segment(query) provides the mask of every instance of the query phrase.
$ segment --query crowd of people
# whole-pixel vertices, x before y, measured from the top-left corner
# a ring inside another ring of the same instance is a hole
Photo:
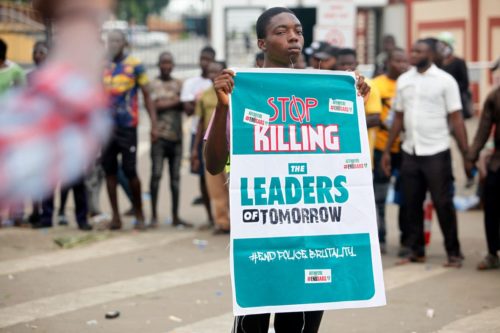
[[[175,66],[174,55],[168,51],[161,52],[158,59],[158,76],[151,81],[142,62],[128,52],[127,34],[116,29],[107,34],[107,64],[102,75],[104,90],[109,101],[107,112],[114,125],[109,140],[92,165],[79,171],[80,176],[61,186],[57,221],[59,225],[68,225],[65,208],[69,192],[74,192],[75,216],[79,230],[90,230],[97,224],[111,230],[122,230],[122,220],[118,205],[118,185],[125,191],[131,207],[125,214],[135,216],[134,228],[140,230],[159,227],[158,203],[162,203],[160,189],[165,160],[168,164],[171,221],[173,226],[189,228],[194,225],[182,219],[179,212],[183,150],[183,119],[191,118],[190,149],[190,170],[199,177],[200,197],[192,201],[205,207],[208,223],[201,229],[214,229],[215,234],[226,234],[230,232],[228,176],[223,167],[228,163],[227,155],[207,149],[207,166],[203,157],[204,142],[211,137],[206,135],[211,119],[216,119],[220,98],[216,83],[218,78],[230,76],[223,61],[216,61],[216,51],[209,46],[202,49],[199,56],[200,75],[183,81],[171,76]],[[476,171],[475,165],[499,117],[498,89],[492,92],[484,105],[479,128],[473,143],[469,147],[464,121],[473,114],[466,63],[453,53],[454,37],[445,31],[436,38],[419,39],[408,52],[397,46],[393,36],[384,36],[382,52],[378,55],[373,79],[365,82],[372,89],[365,97],[366,122],[373,167],[373,180],[381,252],[387,252],[385,206],[392,177],[395,181],[395,200],[399,205],[398,221],[400,232],[400,263],[425,261],[424,217],[423,204],[429,191],[444,238],[447,257],[446,266],[460,267],[464,258],[458,237],[457,216],[453,201],[454,183],[449,138],[450,134],[454,136],[463,159],[464,171],[469,179]],[[481,173],[484,179],[482,188],[489,255],[478,265],[479,269],[495,268],[500,266],[497,254],[499,247],[499,212],[494,203],[498,193],[499,151],[495,151]],[[349,48],[339,48],[319,40],[293,58],[289,56],[282,68],[355,71],[358,65],[356,50]],[[145,219],[140,181],[137,170],[139,103],[140,99],[151,120],[151,173],[149,184],[151,199],[150,219]],[[0,39],[0,92],[23,86],[37,75],[51,51],[50,45],[42,41],[35,43],[33,50],[34,70],[26,76],[21,67],[6,58],[8,45]],[[9,206],[8,217],[15,226],[31,225],[34,229],[54,226],[54,193],[33,199],[31,212],[26,218],[23,205],[16,202]],[[104,180],[111,208],[110,217],[102,212],[99,195]],[[268,51],[259,44],[262,51],[255,58],[255,67],[270,67]],[[493,141],[499,143],[497,126]],[[213,156],[221,157],[214,168]],[[258,37],[259,43],[265,38]]]
[[[8,45],[0,39],[0,153],[0,203],[7,204],[14,226],[25,225],[23,199],[31,199],[33,210],[27,221],[34,228],[52,227],[54,221],[54,189],[62,182],[62,196],[58,214],[58,224],[67,224],[64,206],[69,191],[73,191],[76,205],[76,221],[80,230],[91,230],[94,223],[112,230],[123,228],[117,197],[118,185],[123,188],[131,204],[128,214],[135,215],[135,229],[157,228],[159,219],[160,187],[164,161],[168,161],[170,183],[172,226],[190,228],[193,224],[183,220],[179,213],[180,174],[183,140],[183,119],[191,117],[190,170],[199,177],[201,198],[196,200],[205,206],[209,223],[202,228],[214,229],[215,233],[226,234],[230,232],[227,172],[229,166],[229,95],[234,87],[233,73],[224,62],[217,61],[214,49],[205,46],[200,53],[200,75],[183,82],[172,76],[175,63],[174,56],[166,50],[158,56],[158,77],[150,81],[141,60],[128,53],[126,33],[116,30],[107,35],[107,65],[101,66],[99,31],[101,24],[93,14],[102,12],[101,3],[94,8],[86,1],[72,1],[58,7],[56,15],[61,21],[55,47],[43,42],[35,44],[32,54],[36,69],[26,77],[20,67],[6,59]],[[500,87],[493,88],[484,105],[478,129],[472,144],[468,143],[464,120],[472,114],[465,63],[453,54],[453,39],[447,33],[434,38],[420,39],[414,43],[409,53],[397,46],[393,37],[385,37],[383,52],[377,58],[376,75],[371,81],[357,75],[356,88],[364,99],[368,140],[373,161],[373,180],[381,252],[386,252],[385,205],[392,176],[396,179],[396,197],[399,204],[400,264],[426,262],[423,204],[428,191],[434,204],[443,236],[447,259],[444,266],[460,268],[464,259],[458,235],[457,216],[453,201],[455,189],[449,135],[455,136],[467,177],[472,177],[481,151],[491,137],[495,147],[500,146]],[[314,43],[302,53],[304,41],[301,24],[292,11],[276,6],[265,11],[256,22],[258,45],[262,52],[256,56],[255,67],[354,71],[358,65],[356,51],[349,48],[338,48],[323,42]],[[476,267],[481,270],[499,268],[500,230],[500,211],[497,203],[500,196],[500,151],[493,149],[483,170],[484,216],[488,254]],[[139,107],[139,93],[151,121],[151,218],[146,220],[142,202],[141,184],[137,169]],[[276,314],[275,332],[318,332],[323,311]],[[234,332],[268,332],[270,314],[236,317]],[[109,221],[103,221],[99,193],[104,179],[112,211]]]

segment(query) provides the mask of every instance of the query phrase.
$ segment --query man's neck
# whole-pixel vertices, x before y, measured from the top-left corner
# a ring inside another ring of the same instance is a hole
[[[387,75],[388,78],[392,80],[396,81],[400,75],[400,73],[392,72],[388,72]]]
[[[121,52],[116,56],[115,56],[113,60],[114,62],[118,62],[122,60],[123,59],[125,54],[124,53],[123,51]]]
[[[2,60],[4,61],[0,61],[0,68],[4,68],[8,66],[7,64],[7,60]]]
[[[424,66],[420,67],[417,66],[417,70],[419,73],[423,73],[427,71],[432,65],[432,62],[430,62],[430,63]]]
[[[170,75],[160,75],[160,80],[165,81],[170,81],[172,80],[172,76]]]

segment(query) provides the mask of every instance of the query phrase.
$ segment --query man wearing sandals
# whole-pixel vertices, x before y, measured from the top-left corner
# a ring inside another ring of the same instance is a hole
[[[407,215],[409,231],[408,242],[411,248],[411,254],[400,263],[425,261],[425,244],[423,220],[423,203],[428,189],[430,191],[443,235],[448,259],[444,266],[451,267],[461,267],[463,258],[459,243],[456,211],[453,202],[453,179],[449,138],[450,127],[464,159],[468,149],[466,132],[461,113],[462,108],[458,86],[453,77],[438,68],[432,61],[435,45],[425,40],[418,40],[413,46],[411,52],[411,63],[414,67],[397,79],[397,93],[394,107],[396,114],[381,162],[385,175],[390,176],[390,150],[398,134],[405,128],[405,138],[402,145],[403,155],[401,170],[401,178],[404,196],[407,200]]]

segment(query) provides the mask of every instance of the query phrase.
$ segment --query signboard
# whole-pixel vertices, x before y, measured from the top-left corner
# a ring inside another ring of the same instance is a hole
[[[333,45],[340,47],[348,47],[353,48],[355,45],[355,34],[356,12],[356,7],[353,0],[328,0],[324,1],[320,1],[317,10],[317,23],[314,29],[314,40],[328,42]]]
[[[231,158],[230,187],[231,219],[231,265],[234,313],[240,315],[275,312],[288,312],[376,306],[386,304],[378,237],[367,132],[362,100],[356,93],[353,73],[309,70],[265,69],[248,70],[236,70],[235,87],[230,99],[231,117],[230,146]]]

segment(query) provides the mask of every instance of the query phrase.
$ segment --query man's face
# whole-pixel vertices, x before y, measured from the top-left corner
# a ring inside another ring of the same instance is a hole
[[[355,71],[357,66],[357,62],[355,56],[350,54],[346,54],[348,55],[339,55],[337,61],[336,65],[335,65],[337,70],[348,71]]]
[[[416,42],[413,46],[411,50],[410,61],[411,65],[418,67],[423,67],[430,63],[432,60],[432,53],[430,47],[430,46],[425,43],[421,42]]]
[[[213,82],[215,79],[222,71],[224,69],[222,65],[216,62],[212,62],[208,67],[208,78]]]
[[[162,76],[170,76],[171,73],[174,67],[174,62],[172,56],[168,54],[165,54],[160,57],[159,62],[159,68]]]
[[[397,77],[398,76],[407,71],[408,67],[408,60],[406,54],[402,51],[393,51],[390,61],[388,62],[388,66],[389,72],[397,73]]]
[[[111,58],[114,58],[123,52],[126,46],[126,41],[124,36],[121,32],[113,31],[108,34],[107,43],[108,53]]]
[[[394,38],[389,37],[385,37],[383,41],[383,50],[385,50],[387,52],[391,51],[396,47]]]
[[[266,35],[264,39],[259,39],[259,46],[263,51],[267,53],[267,57],[271,62],[287,67],[292,63],[296,63],[301,54],[304,43],[304,38],[302,32],[302,25],[295,15],[288,13],[281,13],[271,18],[266,28]]]
[[[207,72],[208,70],[209,65],[215,60],[213,55],[211,53],[207,52],[203,52],[200,54],[199,65],[203,72]]]
[[[313,56],[314,60],[314,64],[313,68],[317,69],[332,70],[337,69],[336,65],[337,63],[337,58],[333,56],[331,56],[325,59],[319,59]]]
[[[37,45],[33,51],[33,60],[36,66],[40,66],[46,59],[48,54],[48,50],[45,46],[41,45]]]

